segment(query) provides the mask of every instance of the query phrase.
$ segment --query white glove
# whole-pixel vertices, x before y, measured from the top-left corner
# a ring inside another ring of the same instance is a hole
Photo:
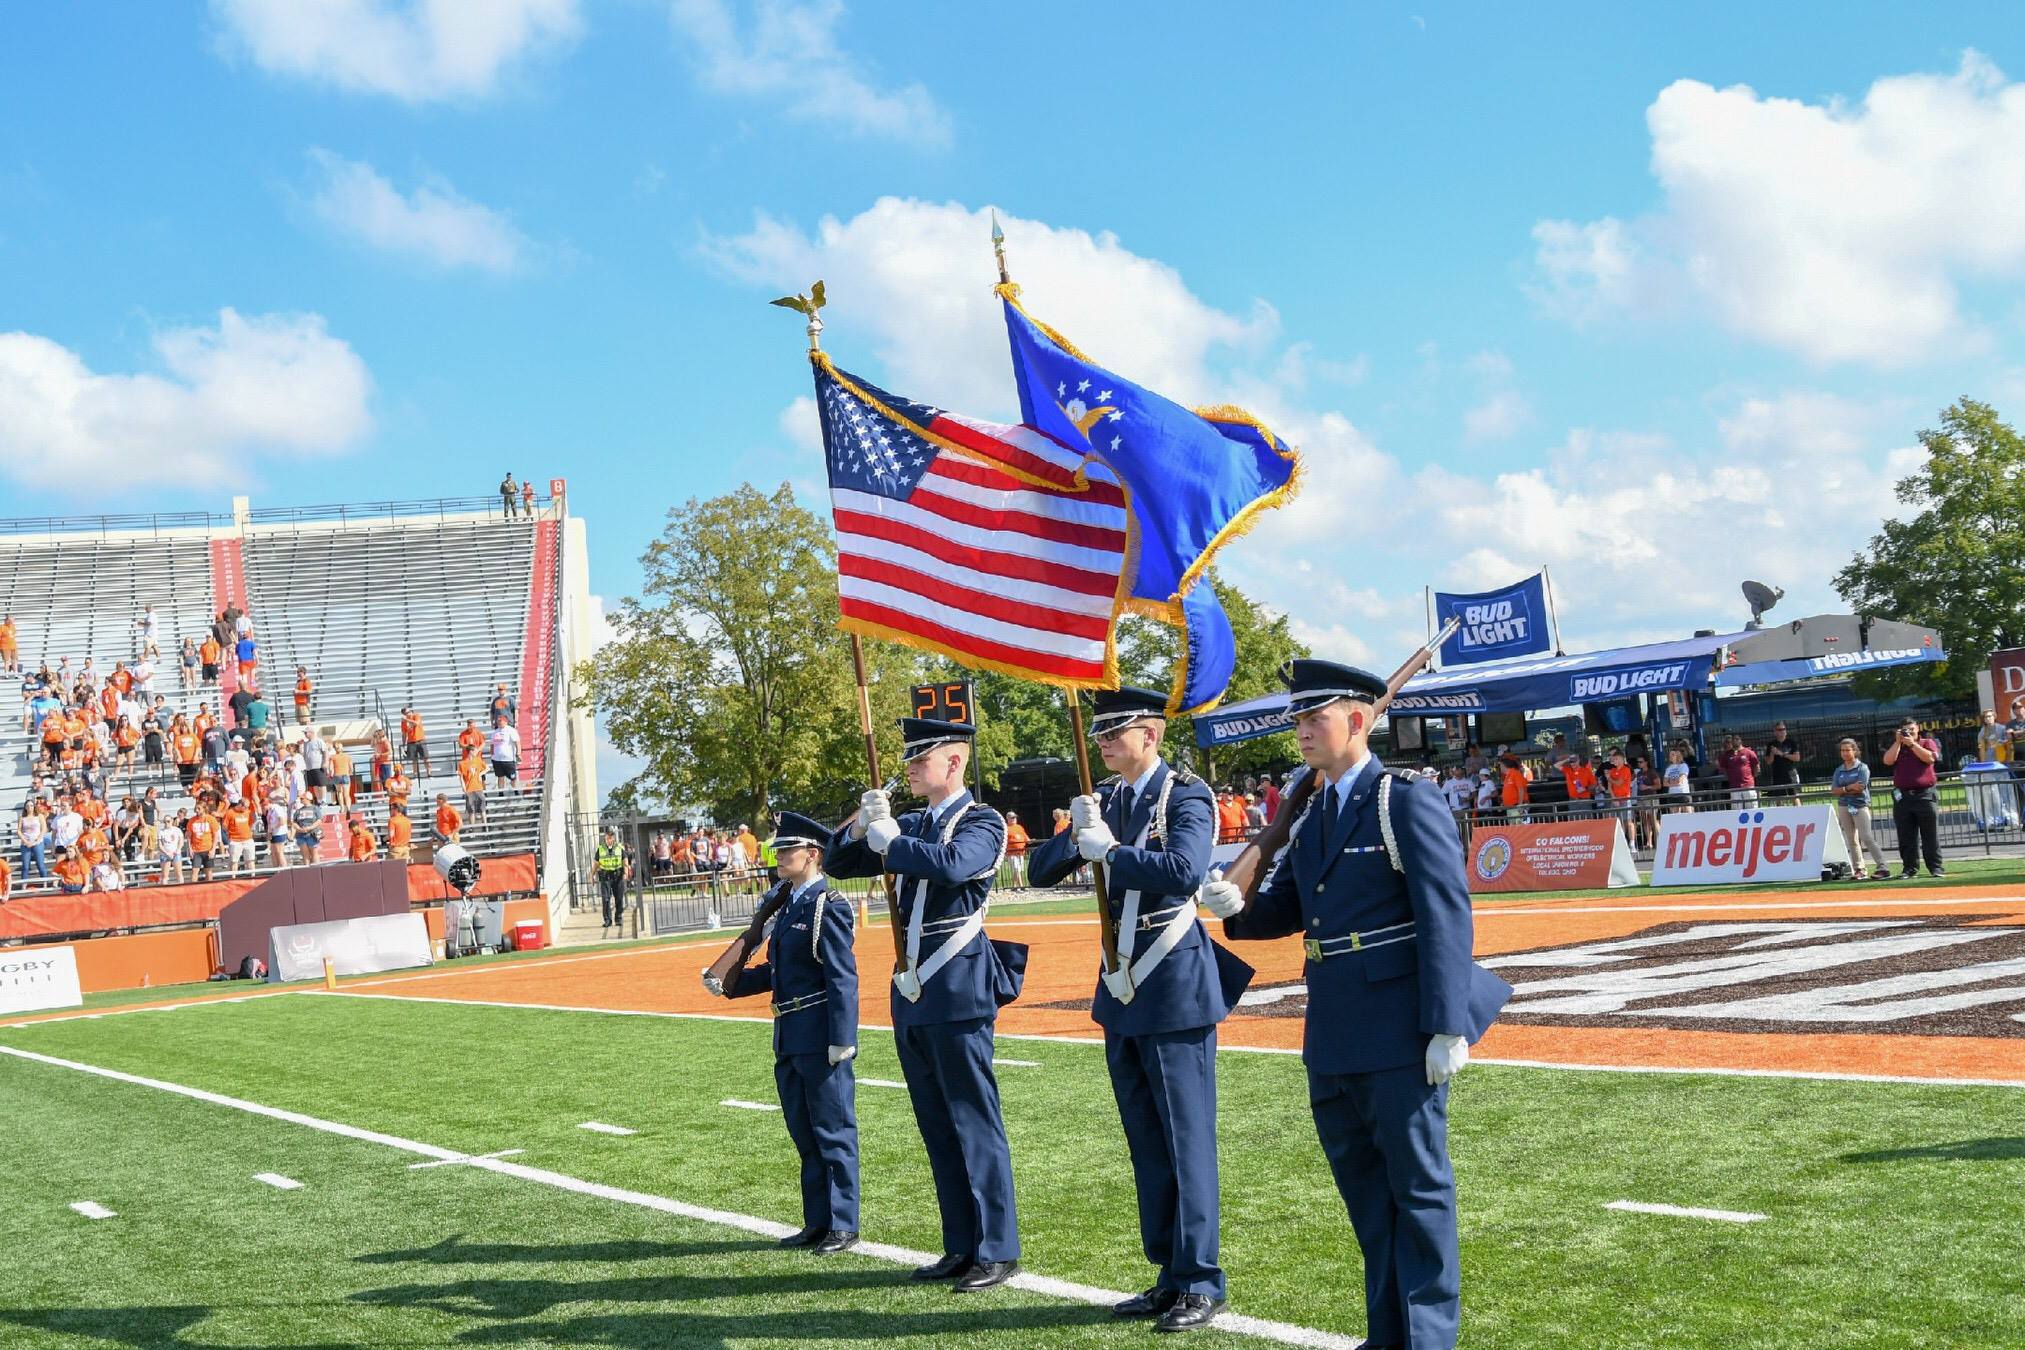
[[[855,1057],[856,1049],[854,1045],[849,1046],[841,1045],[829,1045],[828,1050],[828,1063],[833,1066]]]
[[[1136,988],[1131,973],[1130,966],[1121,959],[1118,970],[1100,970],[1100,977],[1104,985],[1121,1004],[1129,1004],[1136,995]]]
[[[902,997],[911,1002],[917,1002],[922,994],[922,986],[919,976],[914,970],[904,968],[895,972],[893,976],[893,984]]]
[[[1447,1082],[1467,1064],[1469,1055],[1468,1045],[1462,1036],[1437,1034],[1431,1037],[1426,1054],[1426,1075],[1429,1086],[1437,1086]]]
[[[865,839],[868,846],[875,852],[883,856],[890,845],[901,833],[899,826],[889,817],[883,817],[867,823],[865,831]]]
[[[1117,846],[1117,841],[1108,826],[1100,820],[1093,825],[1078,830],[1075,839],[1079,853],[1088,862],[1103,862],[1111,849]]]
[[[722,982],[714,975],[706,970],[702,976],[702,981],[707,991],[714,996],[725,997],[725,992]]]
[[[869,823],[876,819],[891,819],[891,804],[887,793],[881,789],[872,789],[861,795],[860,811],[851,829],[852,838],[862,839],[866,836]]]
[[[1096,796],[1087,794],[1073,798],[1070,804],[1071,824],[1073,830],[1079,832],[1090,828],[1101,823],[1101,804]]]
[[[1201,903],[1217,919],[1228,919],[1238,914],[1244,909],[1244,899],[1242,890],[1237,884],[1219,878],[1207,882],[1200,893]]]

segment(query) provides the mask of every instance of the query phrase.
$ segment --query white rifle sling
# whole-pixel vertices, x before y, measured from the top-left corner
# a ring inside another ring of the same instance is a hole
[[[1189,926],[1197,921],[1194,897],[1190,897],[1175,909],[1149,948],[1134,960],[1139,926],[1140,891],[1133,889],[1125,893],[1120,921],[1119,954],[1121,965],[1129,968],[1132,988],[1142,986],[1153,972],[1186,934]],[[1170,770],[1163,783],[1154,812],[1147,826],[1133,842],[1135,847],[1146,848],[1150,838],[1159,838],[1163,853],[1167,839],[1167,815],[1169,798],[1176,774]]]
[[[926,878],[918,879],[907,931],[907,970],[902,973],[914,977],[902,988],[911,1001],[918,1001],[922,987],[971,941],[982,932],[989,905],[989,897],[957,927],[950,937],[932,952],[925,963],[920,960],[926,900],[930,883]],[[974,797],[952,814],[942,829],[940,842],[945,846],[950,845],[959,822],[976,804]],[[990,870],[970,879],[975,880],[996,875],[998,864],[996,860]],[[998,855],[1003,858],[1003,842]]]
[[[1383,773],[1378,786],[1378,811],[1382,840],[1392,868],[1396,872],[1403,874],[1404,870],[1400,850],[1393,827],[1390,810],[1390,799],[1393,780],[1391,773]]]

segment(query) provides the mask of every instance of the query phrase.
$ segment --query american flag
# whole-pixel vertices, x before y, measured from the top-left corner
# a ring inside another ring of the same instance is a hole
[[[817,357],[815,375],[838,544],[840,609],[845,630],[941,653],[964,666],[990,669],[1066,687],[1094,687],[1117,683],[1111,633],[1129,585],[1120,587],[1129,542],[1125,494],[1108,472],[1092,461],[1082,482],[1085,459],[1032,429],[973,420],[888,394]]]

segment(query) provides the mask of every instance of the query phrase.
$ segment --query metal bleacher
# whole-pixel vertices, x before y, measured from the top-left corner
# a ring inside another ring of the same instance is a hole
[[[519,700],[531,694],[519,688],[537,529],[529,519],[506,521],[460,500],[407,518],[391,513],[334,518],[329,509],[276,510],[173,527],[63,531],[64,521],[32,536],[0,524],[0,611],[16,618],[24,671],[67,657],[73,679],[90,656],[100,680],[136,653],[135,619],[152,603],[158,623],[159,656],[153,687],[178,712],[222,703],[220,688],[184,692],[176,659],[182,637],[202,638],[216,614],[211,540],[237,540],[243,559],[247,606],[260,647],[262,683],[278,729],[293,724],[294,666],[306,665],[316,686],[315,723],[381,719],[398,743],[399,708],[413,705],[425,719],[433,773],[415,783],[416,844],[426,839],[433,795],[441,790],[461,805],[454,740],[467,717],[486,727],[486,705],[499,683]],[[462,841],[479,855],[540,850],[544,784],[537,778],[508,793],[489,790],[486,820],[468,823]],[[34,753],[9,676],[8,705],[0,722],[0,843],[13,859],[16,814],[29,789]],[[168,814],[188,804],[173,776],[155,777],[138,767],[132,776],[108,773],[107,795],[116,809],[122,796],[156,787]],[[377,794],[361,798],[359,811],[384,840],[386,801]],[[523,745],[523,767],[541,765],[541,746]],[[48,887],[15,877],[16,896]],[[327,818],[326,835],[343,833]]]

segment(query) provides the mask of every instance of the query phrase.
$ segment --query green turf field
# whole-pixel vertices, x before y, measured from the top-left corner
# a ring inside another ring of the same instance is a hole
[[[643,1206],[648,1196],[785,1223],[798,1222],[791,1151],[779,1115],[720,1106],[724,1098],[773,1101],[766,1025],[300,996],[8,1028],[0,1044],[183,1085],[413,1141],[422,1153],[0,1054],[0,1105],[15,1166],[0,1220],[0,1345],[325,1346],[968,1344],[1006,1346],[1138,1343],[1151,1333],[1078,1301],[1012,1288],[966,1298],[910,1283],[891,1261],[776,1252],[763,1235]],[[1463,1207],[1466,1344],[1476,1347],[2025,1345],[2025,1095],[2013,1090],[1683,1075],[1607,1074],[1476,1065],[1459,1078],[1452,1114]],[[1228,1053],[1221,1064],[1225,1258],[1236,1312],[1345,1336],[1362,1331],[1359,1260],[1306,1119],[1301,1066],[1292,1056]],[[999,1053],[1036,1065],[1002,1068],[1029,1272],[1132,1292],[1150,1282],[1137,1250],[1126,1158],[1096,1046],[1005,1040]],[[899,1077],[888,1034],[866,1031],[859,1086],[867,1240],[932,1251],[938,1245],[925,1163],[903,1092],[861,1083]],[[504,1163],[638,1193],[629,1201],[463,1165],[411,1168],[443,1154],[522,1150]],[[1765,1213],[1748,1226],[1604,1210],[1618,1199]],[[585,1120],[634,1128],[626,1138],[584,1132]],[[1258,1338],[1212,1332],[1201,1344],[1264,1345]],[[84,1200],[116,1212],[95,1222],[69,1209]],[[252,1179],[266,1171],[303,1183],[284,1192]]]

